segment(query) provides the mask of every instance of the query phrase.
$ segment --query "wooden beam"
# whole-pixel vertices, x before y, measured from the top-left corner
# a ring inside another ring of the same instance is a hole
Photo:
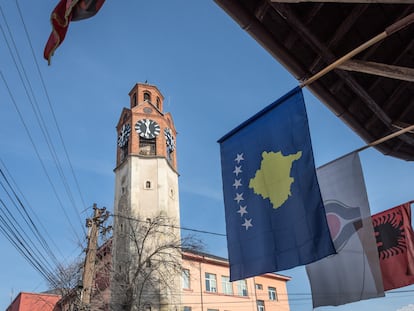
[[[350,30],[356,21],[365,11],[369,6],[368,4],[357,4],[353,6],[352,10],[336,29],[334,34],[326,45],[326,48],[332,50],[332,48],[337,46],[340,41],[348,34]],[[309,69],[312,73],[318,68],[321,63],[322,58],[319,54],[313,62]]]
[[[388,78],[401,80],[405,81],[414,82],[414,69],[410,68],[384,64],[373,62],[354,60],[349,60],[338,66],[338,69],[365,73],[373,75],[376,75]]]
[[[303,3],[308,2],[329,3],[360,3],[358,4],[365,3],[369,3],[376,4],[374,3],[391,4],[412,4],[414,0],[271,0],[271,2],[276,3]]]
[[[409,126],[410,125],[402,122],[396,122],[392,124],[392,126],[398,129],[399,130],[400,130]],[[414,134],[414,130],[409,130],[411,131],[406,131],[413,134]]]

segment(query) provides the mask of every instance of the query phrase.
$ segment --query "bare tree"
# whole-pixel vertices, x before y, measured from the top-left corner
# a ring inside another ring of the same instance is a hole
[[[80,294],[82,273],[82,269],[83,265],[80,259],[76,259],[66,264],[61,264],[56,268],[55,272],[48,281],[49,292],[60,295],[62,298],[59,303],[60,305],[65,304],[69,306],[66,310],[78,310],[80,305]]]
[[[113,267],[111,286],[111,310],[116,311],[178,310],[180,304],[182,249],[200,250],[203,244],[193,236],[180,237],[180,229],[171,219],[159,213],[154,218],[140,219],[135,219],[119,216],[116,220],[120,232],[114,232]]]
[[[67,264],[61,264],[56,268],[55,272],[48,281],[48,285],[49,289],[63,296],[73,289],[81,284],[82,270],[82,263],[79,259],[75,259],[75,260]]]

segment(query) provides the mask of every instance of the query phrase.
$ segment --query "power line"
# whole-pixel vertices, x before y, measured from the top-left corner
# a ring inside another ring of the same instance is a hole
[[[0,197],[0,204],[3,208],[0,208],[0,231],[9,241],[38,272],[51,284],[58,285],[56,282],[59,275],[55,276],[56,269],[61,271],[62,267],[47,242],[38,229],[35,223],[10,182],[0,167],[0,185],[6,195],[11,203],[18,211],[20,216],[35,237],[38,244],[33,241],[25,229],[20,223],[6,203]],[[43,252],[39,249],[38,245],[42,246]],[[54,263],[53,267],[50,262]]]
[[[3,35],[10,54],[13,60],[16,69],[28,100],[32,108],[32,109],[49,150],[65,189],[72,206],[78,218],[79,223],[82,224],[79,213],[76,207],[72,193],[70,189],[68,181],[64,173],[55,148],[44,120],[33,90],[31,86],[30,80],[27,75],[22,61],[14,40],[13,35],[9,27],[1,6],[0,7],[0,11],[12,42],[14,49],[14,54],[10,44],[7,39],[6,35],[3,28],[0,23],[0,29]],[[23,75],[19,68],[18,62],[19,62],[23,72]],[[23,119],[23,115],[19,113],[20,118]],[[11,93],[9,87],[7,86],[10,95]],[[84,234],[86,234],[84,228],[82,227]],[[46,170],[45,166],[43,164],[44,170]],[[4,76],[2,80],[5,80]],[[17,56],[17,61],[15,56]],[[28,86],[30,90],[29,93]]]
[[[212,235],[225,237],[227,236],[226,234],[208,231],[203,230],[193,229],[185,227],[167,224],[160,224],[160,226],[164,226],[169,227],[176,229],[180,229],[185,231],[189,231],[199,233],[208,234]],[[112,214],[114,213],[110,214],[113,217],[117,217],[122,218],[133,221],[147,223],[144,220],[132,217],[122,215],[118,214]]]
[[[67,150],[66,146],[65,141],[61,132],[59,124],[55,113],[53,107],[42,73],[39,66],[29,33],[25,23],[21,9],[18,0],[15,0],[16,6],[28,41],[34,62],[36,64],[36,68],[45,94],[46,96],[48,105],[55,124],[55,126],[67,160],[78,191],[80,197],[83,204],[83,208],[87,206],[84,199],[80,186]]]
[[[35,219],[36,219],[38,224],[39,224],[49,240],[53,245],[60,255],[62,255],[62,254],[59,248],[46,229],[33,209],[30,205],[22,192],[19,188],[15,181],[8,170],[5,164],[0,157],[0,166],[2,166],[5,172],[5,173],[13,184],[14,185],[10,187],[11,189],[15,188],[17,193],[18,192],[20,196],[23,200],[18,199],[20,202],[25,201],[26,205]]]
[[[52,280],[51,276],[52,274],[50,270],[46,267],[44,265],[38,258],[35,258],[33,250],[27,244],[8,216],[3,212],[3,215],[0,215],[0,224],[1,224],[0,228],[2,232],[11,243],[26,259],[35,269],[43,275],[46,280]],[[0,204],[8,211],[7,207],[0,198]]]
[[[4,174],[0,167],[0,174],[3,178],[12,192],[14,197],[18,204],[16,204],[8,191],[0,179],[0,184],[9,197],[12,202],[27,225],[35,236],[38,241],[43,248],[55,264],[58,265],[58,261],[45,239],[40,232],[37,226],[34,222],[32,218],[29,214],[26,208],[23,204],[21,200],[18,196],[16,192],[12,187],[6,176]],[[20,209],[17,207],[20,206]],[[23,211],[24,213],[20,212]]]
[[[40,162],[44,172],[51,186],[56,198],[57,199],[66,219],[71,227],[73,232],[77,238],[79,243],[81,244],[81,241],[68,215],[58,194],[55,186],[51,179],[51,178],[42,159],[30,132],[26,124],[19,108],[16,102],[8,84],[4,76],[2,71],[0,69],[0,75],[11,99],[22,123],[25,130],[28,136],[33,148]]]

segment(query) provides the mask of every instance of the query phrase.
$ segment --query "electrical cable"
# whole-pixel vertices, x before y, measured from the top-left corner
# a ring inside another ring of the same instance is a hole
[[[23,63],[20,57],[20,54],[13,38],[13,35],[9,27],[5,16],[1,6],[0,7],[0,11],[9,34],[12,43],[14,47],[14,54],[8,41],[5,33],[3,28],[0,23],[0,29],[2,32],[7,46],[10,54],[13,60],[15,67],[17,71],[26,94],[28,100],[31,105],[32,109],[49,150],[54,162],[67,194],[70,201],[80,224],[82,223],[79,212],[76,208],[75,200],[71,191],[69,185],[68,181],[63,171],[62,166],[58,157],[48,130],[35,96],[29,79],[27,76]],[[22,69],[25,79],[24,79],[14,55],[16,55]],[[83,226],[81,226],[83,230],[84,234],[87,234]],[[29,86],[30,92],[29,91],[25,83]]]
[[[30,211],[35,218],[37,222],[41,227],[41,228],[46,235],[49,241],[50,241],[61,256],[62,257],[64,257],[61,251],[43,224],[40,220],[38,216],[34,211],[30,204],[28,202],[23,193],[19,188],[15,181],[11,175],[2,159],[0,158],[0,167],[2,166],[6,175],[7,175],[13,185],[9,187],[12,189],[16,189],[16,192],[18,192],[20,196],[23,200],[21,200],[25,202],[25,206],[27,206]]]
[[[160,224],[160,226],[164,226],[169,227],[176,229],[180,229],[185,231],[189,231],[199,233],[208,234],[218,236],[226,237],[227,235],[222,233],[218,233],[209,231],[194,229],[189,228],[185,227],[172,225],[164,224]],[[122,215],[118,214],[111,213],[110,216],[115,217],[123,218],[129,220],[135,221],[137,222],[141,222],[145,223],[146,221],[136,218]]]
[[[50,96],[48,91],[38,62],[36,56],[28,30],[25,22],[23,16],[18,0],[15,0],[16,5],[25,33],[32,55],[44,92],[47,100],[48,106],[51,112],[56,129],[61,143],[64,151],[65,156],[69,165],[78,193],[84,207],[88,206],[85,202],[84,197],[81,190],[80,185],[68,153],[64,139],[54,110]],[[85,230],[84,232],[85,236],[86,234]]]
[[[51,258],[53,262],[56,266],[60,265],[58,260],[52,251],[45,238],[43,237],[35,223],[20,199],[3,172],[3,171],[0,167],[0,174],[3,178],[12,192],[14,197],[18,204],[14,202],[10,194],[5,187],[1,181],[0,182],[1,185],[18,211],[21,216],[24,220],[36,238],[39,243],[43,248],[49,256],[50,260]],[[18,207],[19,205],[24,214],[20,210]]]
[[[44,172],[51,186],[57,200],[63,212],[65,217],[69,224],[73,232],[77,238],[79,243],[82,244],[78,234],[76,231],[74,226],[68,215],[58,194],[55,185],[54,185],[42,159],[30,132],[18,107],[13,95],[5,78],[2,71],[0,69],[0,75],[5,85],[11,99],[27,134],[31,143],[40,162]]]
[[[49,263],[45,257],[42,252],[40,252],[37,246],[29,236],[21,224],[17,221],[16,217],[12,214],[10,210],[1,198],[0,202],[3,206],[5,210],[0,210],[6,218],[7,222],[9,226],[9,231],[15,232],[15,236],[17,239],[17,235],[21,240],[25,241],[25,246],[29,249],[31,254],[35,255],[40,257],[39,261],[42,261],[44,265],[50,266],[48,267],[51,268]],[[0,180],[0,185],[4,188],[3,184]],[[24,217],[20,210],[19,212],[22,217]],[[24,221],[30,226],[25,218]]]
[[[0,214],[0,223],[2,223],[2,227],[3,234],[5,231],[9,233],[6,235],[9,240],[11,239],[14,242],[12,243],[22,254],[23,252],[24,256],[35,268],[38,271],[44,276],[46,280],[50,280],[52,275],[51,271],[41,263],[39,259],[34,257],[33,252],[30,246],[28,246],[24,239],[16,228],[12,223],[9,217],[3,212],[3,214],[6,218],[6,219]],[[0,198],[0,204],[7,209],[7,207]]]

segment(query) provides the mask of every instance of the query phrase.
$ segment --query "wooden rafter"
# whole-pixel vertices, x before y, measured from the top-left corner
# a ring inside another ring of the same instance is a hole
[[[341,39],[347,35],[355,22],[364,12],[368,8],[368,4],[363,4],[359,5],[355,5],[352,10],[350,14],[344,19],[336,30],[333,36],[326,45],[326,48],[330,50],[337,46]],[[310,71],[313,72],[322,64],[324,64],[322,61],[321,63],[322,57],[318,56],[314,61],[310,67]]]
[[[395,79],[412,82],[414,82],[414,69],[410,68],[384,64],[373,62],[354,60],[349,60],[339,66],[338,68],[343,70],[359,72]]]

